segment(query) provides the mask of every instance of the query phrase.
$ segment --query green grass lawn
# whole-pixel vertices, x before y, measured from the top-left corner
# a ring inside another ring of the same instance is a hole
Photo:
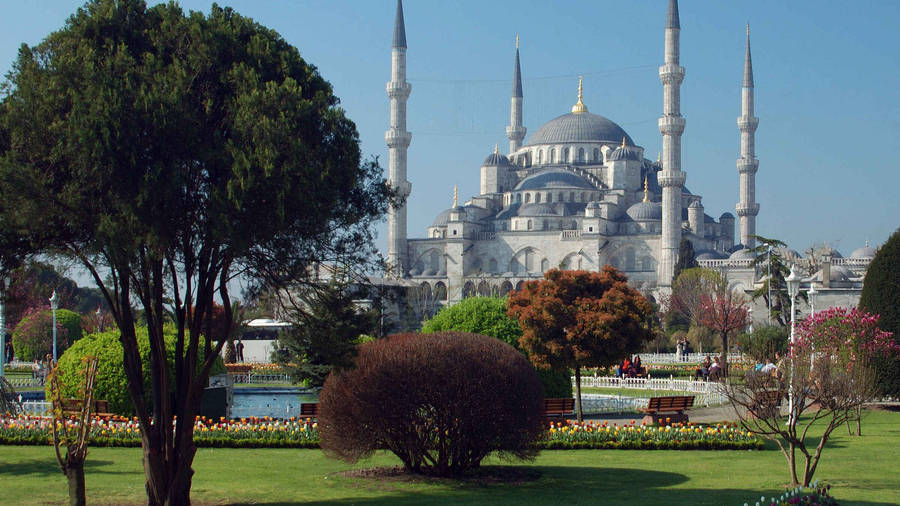
[[[545,451],[534,462],[514,465],[536,470],[541,476],[535,481],[512,484],[479,484],[438,480],[398,481],[346,477],[336,474],[347,469],[398,465],[398,461],[390,454],[380,454],[355,466],[326,458],[319,450],[199,449],[195,458],[192,498],[197,504],[294,504],[307,503],[496,505],[501,504],[566,504],[733,505],[752,504],[764,493],[767,497],[780,494],[789,477],[784,457],[771,445],[765,451],[635,451],[611,450]],[[833,485],[832,492],[842,504],[900,504],[900,473],[896,472],[900,442],[900,413],[877,411],[866,413],[862,437],[850,437],[842,428],[828,445],[816,476],[822,481]],[[0,447],[0,488],[3,504],[66,503],[66,481],[56,466],[51,447],[14,447]],[[89,503],[116,504],[145,504],[140,449],[93,449],[88,457],[86,483]],[[510,465],[492,458],[487,465]]]

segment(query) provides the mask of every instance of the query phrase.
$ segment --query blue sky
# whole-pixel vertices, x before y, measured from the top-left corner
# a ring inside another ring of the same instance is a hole
[[[682,112],[688,123],[683,139],[683,168],[688,174],[686,186],[702,198],[707,214],[733,213],[738,194],[739,133],[737,129],[746,23],[750,22],[756,95],[758,175],[756,188],[760,211],[757,222],[758,234],[780,238],[799,251],[826,241],[846,256],[866,242],[879,245],[900,225],[900,161],[900,46],[896,38],[900,2],[893,0],[743,1],[681,0],[681,62],[687,73],[682,89]],[[515,34],[520,34],[524,93],[524,121],[530,135],[545,122],[568,111],[576,99],[577,75],[584,75],[584,100],[590,111],[607,117],[622,126],[651,159],[662,149],[657,124],[663,95],[656,68],[662,63],[666,0],[615,1],[547,0],[406,0],[404,4],[408,42],[409,128],[413,135],[407,172],[413,188],[409,201],[409,237],[422,237],[436,215],[451,205],[454,185],[458,185],[461,201],[479,193],[479,165],[497,143],[505,152]],[[219,2],[277,31],[331,82],[349,116],[358,125],[363,151],[388,165],[384,141],[389,109],[385,88],[390,72],[390,50],[395,0],[227,0]],[[31,0],[7,3],[0,24],[0,68],[8,72],[20,43],[34,44],[60,27],[82,1]],[[180,1],[185,10],[209,11],[209,1]],[[378,246],[386,248],[386,225],[379,226]]]

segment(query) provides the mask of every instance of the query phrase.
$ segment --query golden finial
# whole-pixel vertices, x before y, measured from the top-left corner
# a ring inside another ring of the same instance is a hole
[[[622,139],[622,143],[621,147],[624,148],[626,147],[626,138],[624,135]]]
[[[575,114],[587,113],[588,109],[583,102],[583,80],[582,76],[579,76],[578,95],[577,103],[572,107],[571,112]]]
[[[643,202],[650,202],[649,195],[649,191],[648,176],[645,176],[644,187],[644,191]]]
[[[750,34],[750,27],[748,22],[746,26],[747,37],[749,38]]]
[[[517,32],[515,42],[515,48],[518,49],[519,49],[519,35]]]
[[[662,153],[658,152],[657,164],[660,165],[661,163],[661,154]]]
[[[454,208],[458,207],[458,189],[457,185],[454,185],[453,207]]]
[[[497,144],[495,144],[494,154],[499,154],[499,145]]]

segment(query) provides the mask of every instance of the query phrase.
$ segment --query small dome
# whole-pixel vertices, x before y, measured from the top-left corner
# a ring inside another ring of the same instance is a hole
[[[830,281],[850,281],[850,278],[855,277],[855,276],[847,267],[843,266],[832,266],[830,273]]]
[[[447,209],[438,214],[433,223],[432,222],[432,227],[442,227],[446,226],[449,221],[450,214],[453,210],[452,207],[451,209]]]
[[[510,163],[508,158],[504,155],[496,151],[490,154],[483,162],[482,166],[508,166]]]
[[[608,159],[610,161],[640,161],[640,156],[638,150],[632,148],[627,146],[620,146],[614,150],[611,154]]]
[[[855,259],[869,259],[874,258],[875,254],[878,253],[876,249],[871,247],[867,244],[866,246],[859,248],[855,250],[851,253],[850,258]]]
[[[572,188],[583,189],[597,189],[587,179],[573,172],[563,169],[552,169],[545,170],[529,176],[517,184],[514,191],[528,190],[532,190]]]
[[[830,246],[826,244],[822,246],[813,248],[813,253],[818,259],[826,255],[829,255],[833,258],[843,258],[840,252]]]
[[[531,203],[523,205],[519,209],[518,216],[557,216],[558,214],[552,204],[546,203]]]
[[[755,258],[754,252],[746,247],[742,247],[742,249],[737,250],[730,254],[729,259],[734,260],[751,260]]]
[[[629,207],[626,212],[627,216],[636,221],[659,221],[662,217],[662,207],[660,203],[654,202],[639,202]]]
[[[696,209],[696,208],[703,209],[703,207],[699,200],[693,200],[688,207]]]
[[[719,218],[720,222],[727,219],[734,220],[735,218],[732,214],[728,212],[724,212]]]
[[[706,249],[696,252],[695,257],[696,260],[716,260],[725,259],[728,257],[724,253],[713,250]]]
[[[733,253],[735,252],[746,248],[746,246],[740,243],[739,243],[726,250],[729,253]]]

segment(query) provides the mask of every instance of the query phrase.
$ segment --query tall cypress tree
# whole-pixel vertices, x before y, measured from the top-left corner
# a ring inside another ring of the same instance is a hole
[[[871,313],[880,315],[878,326],[885,331],[893,332],[895,341],[900,339],[900,308],[897,303],[900,299],[900,229],[898,229],[878,251],[869,266],[864,282],[859,304],[860,308]],[[900,357],[877,359],[875,365],[878,374],[877,384],[882,394],[897,397],[900,393]]]
[[[692,243],[686,238],[682,237],[679,248],[678,262],[676,264],[674,269],[673,282],[678,279],[681,272],[688,269],[698,267],[699,265],[696,260]]]

